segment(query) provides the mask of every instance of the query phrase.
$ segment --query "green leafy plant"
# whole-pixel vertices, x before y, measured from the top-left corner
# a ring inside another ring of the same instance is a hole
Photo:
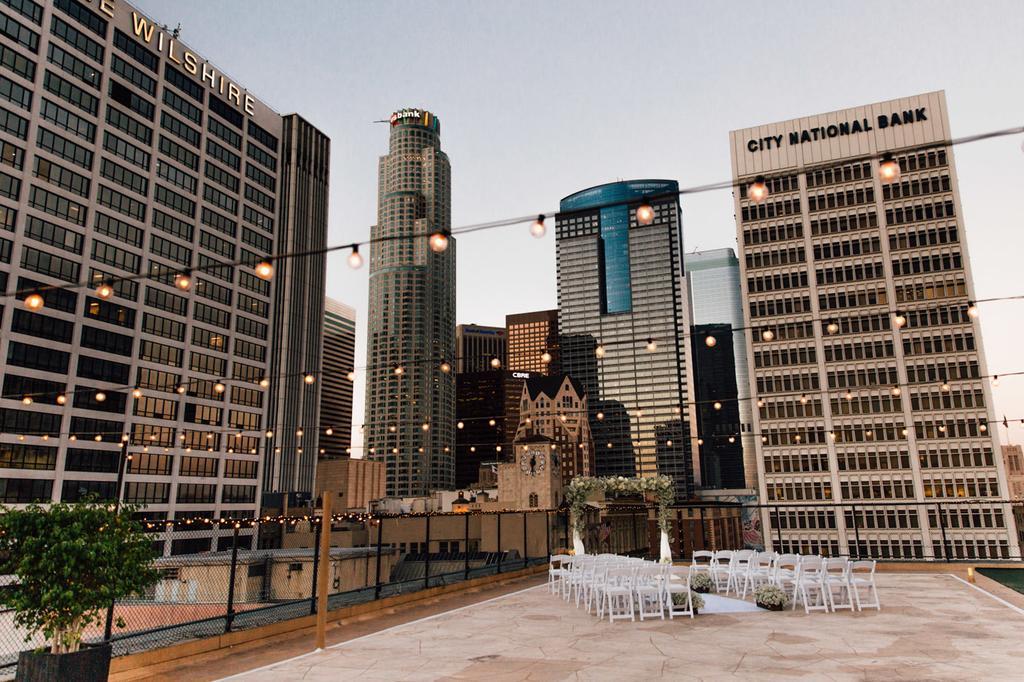
[[[698,593],[707,593],[711,591],[713,587],[713,582],[709,574],[700,572],[702,573],[691,573],[691,588]]]
[[[50,652],[56,654],[78,651],[85,628],[101,621],[114,600],[142,592],[159,578],[151,564],[155,554],[150,540],[130,515],[138,507],[126,506],[117,512],[109,506],[91,501],[73,504],[31,505],[23,509],[0,508],[0,574],[16,575],[17,580],[0,592],[0,603],[15,611],[15,623],[28,631],[26,642],[40,631],[50,643]]]
[[[700,593],[691,590],[690,594],[692,609],[697,610],[704,608],[705,603]],[[673,593],[672,597],[674,605],[681,606],[686,603],[686,595],[682,593]]]
[[[767,584],[756,588],[754,592],[754,598],[756,605],[765,608],[779,609],[784,608],[789,604],[789,597],[781,588],[775,585]]]

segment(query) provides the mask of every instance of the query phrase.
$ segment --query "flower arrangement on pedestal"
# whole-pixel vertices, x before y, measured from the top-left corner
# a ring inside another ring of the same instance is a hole
[[[674,486],[671,478],[663,475],[643,478],[631,478],[616,476],[600,478],[594,477],[574,477],[565,491],[566,501],[569,505],[574,537],[578,538],[583,522],[587,500],[594,492],[601,491],[610,496],[629,495],[653,495],[656,503],[658,527],[666,541],[670,525],[669,508],[674,500]],[[667,560],[662,551],[662,561]]]
[[[789,603],[789,597],[781,588],[775,585],[768,584],[757,587],[754,592],[754,599],[757,606],[768,610],[777,611],[783,610]]]

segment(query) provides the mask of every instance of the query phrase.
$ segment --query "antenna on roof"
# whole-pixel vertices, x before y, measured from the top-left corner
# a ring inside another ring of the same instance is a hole
[[[178,39],[181,33],[182,27],[180,23],[180,21],[176,26],[174,30],[172,32],[172,36],[174,39]]]
[[[390,123],[390,121],[388,120],[374,120],[373,123]]]

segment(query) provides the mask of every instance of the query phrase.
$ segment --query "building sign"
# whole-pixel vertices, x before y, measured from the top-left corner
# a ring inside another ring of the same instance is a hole
[[[390,123],[392,127],[402,124],[418,124],[435,131],[439,131],[439,121],[434,115],[427,111],[416,109],[403,109],[393,113],[390,118]]]
[[[878,115],[874,122],[867,118],[857,119],[836,124],[790,132],[788,135],[773,135],[749,140],[745,145],[750,153],[781,148],[785,140],[791,146],[838,137],[863,133],[893,127],[912,124],[928,120],[926,106],[914,109]]]
[[[511,377],[518,379],[529,379],[532,375],[528,372],[513,372]]]
[[[246,114],[252,116],[255,112],[255,99],[229,78],[193,52],[184,47],[172,35],[168,35],[161,26],[132,10],[132,24],[135,37],[154,49],[189,74],[198,78],[202,84],[225,98]],[[113,6],[113,0],[104,0],[107,5]]]

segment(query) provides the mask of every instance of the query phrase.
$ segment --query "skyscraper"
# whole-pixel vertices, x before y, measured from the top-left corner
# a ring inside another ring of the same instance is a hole
[[[455,367],[457,373],[481,372],[505,368],[507,355],[506,330],[502,327],[493,327],[468,324],[463,324],[456,327],[455,337],[456,341],[456,360]],[[498,362],[497,367],[492,363],[496,358]]]
[[[858,503],[858,508],[831,506],[815,513],[781,507],[775,515],[764,514],[765,536],[781,551],[817,551],[885,557],[1019,557],[1011,509],[995,502],[1008,496],[1004,466],[995,440],[994,415],[978,324],[971,303],[974,297],[944,92],[931,93],[734,131],[731,136],[738,241],[742,248],[741,269],[754,398],[763,402],[755,411],[761,501]],[[981,503],[944,509],[936,503],[975,498]]]
[[[440,148],[440,123],[432,113],[417,109],[402,109],[391,116],[389,153],[379,160],[378,221],[370,233],[374,242],[370,258],[365,445],[368,457],[386,462],[386,492],[392,496],[424,495],[434,490],[454,487],[454,475],[455,251],[455,238],[432,240],[448,246],[444,250],[431,248],[430,234],[450,231],[450,165],[446,154]]]
[[[551,375],[560,373],[561,367],[558,320],[558,309],[506,315],[506,324],[508,347],[508,367],[512,370]]]
[[[687,343],[688,306],[684,276],[677,182],[664,180],[637,180],[603,185],[575,193],[562,200],[556,230],[560,336],[563,370],[582,384],[587,392],[598,475],[648,476],[660,473],[673,477],[679,498],[688,497],[692,487],[690,429],[685,413],[692,397],[687,373],[689,351]],[[642,222],[635,215],[640,206],[645,208]]]
[[[1,45],[4,67],[0,73],[0,187],[0,290],[19,293],[4,300],[0,315],[3,397],[0,401],[0,502],[74,501],[89,493],[114,498],[123,434],[130,454],[123,491],[124,501],[146,504],[149,518],[252,516],[258,511],[261,480],[271,489],[312,490],[312,467],[287,463],[298,453],[265,438],[265,431],[310,430],[314,457],[318,385],[282,376],[294,366],[317,377],[324,268],[322,256],[277,260],[255,267],[273,254],[322,248],[326,238],[328,139],[297,115],[281,115],[126,2],[88,3],[59,0],[49,3],[0,3],[0,18],[8,28]],[[174,540],[164,549],[173,553],[211,549],[208,535]]]
[[[350,454],[353,402],[353,380],[349,378],[349,373],[354,371],[355,355],[356,315],[354,308],[328,297],[325,302],[323,333],[323,368],[321,386],[320,423],[320,449],[322,455],[331,457]]]
[[[732,249],[726,248],[686,254],[684,259],[690,300],[692,365],[695,403],[695,434],[700,440],[695,456],[701,475],[700,487],[704,489],[757,489],[756,451],[754,442],[746,348],[738,259]],[[718,342],[710,348],[705,341],[710,334]]]

